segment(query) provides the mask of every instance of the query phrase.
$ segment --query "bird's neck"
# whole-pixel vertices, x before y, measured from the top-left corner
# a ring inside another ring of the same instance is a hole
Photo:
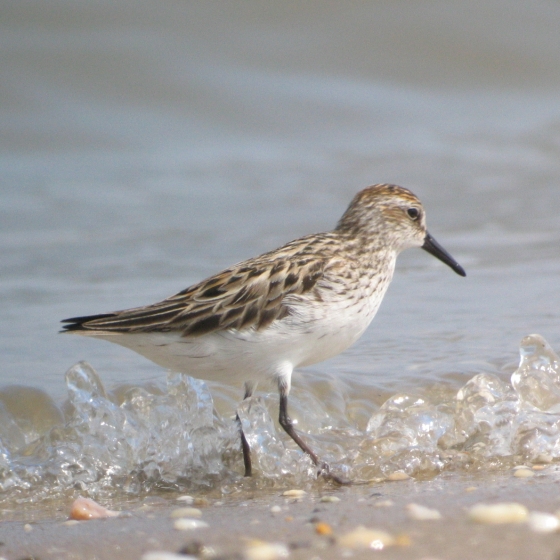
[[[349,254],[354,258],[364,263],[364,266],[376,268],[388,268],[392,271],[394,268],[398,252],[394,247],[387,243],[387,240],[382,238],[378,235],[364,236],[359,236],[347,235],[345,238],[345,247]]]

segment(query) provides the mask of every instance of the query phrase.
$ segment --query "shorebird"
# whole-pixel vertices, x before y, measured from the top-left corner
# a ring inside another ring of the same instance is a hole
[[[397,255],[406,248],[420,247],[435,256],[461,276],[466,276],[464,269],[427,232],[425,214],[421,201],[410,191],[397,185],[379,184],[364,189],[357,194],[333,230],[296,239],[277,249],[239,263],[160,302],[145,306],[102,314],[65,319],[64,331],[104,339],[129,348],[164,367],[202,379],[241,385],[243,381],[270,378],[276,381],[280,397],[279,424],[325,475],[337,479],[295,430],[288,413],[288,397],[294,368],[315,364],[338,354],[358,340],[374,317],[392,279]],[[248,477],[252,471],[249,446],[240,426],[245,472]]]

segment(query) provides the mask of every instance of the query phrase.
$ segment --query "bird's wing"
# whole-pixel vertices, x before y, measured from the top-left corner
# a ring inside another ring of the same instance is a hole
[[[120,333],[177,331],[186,336],[195,336],[228,329],[241,330],[250,328],[261,329],[271,324],[274,320],[283,318],[291,312],[284,299],[289,294],[303,294],[313,289],[321,278],[329,259],[321,258],[304,251],[298,254],[297,247],[290,248],[289,244],[284,248],[238,264],[156,304],[100,315],[73,318],[63,321],[65,331],[98,331]]]

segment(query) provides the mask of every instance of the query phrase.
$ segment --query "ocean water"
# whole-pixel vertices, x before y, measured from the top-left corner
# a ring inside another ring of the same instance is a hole
[[[516,2],[349,3],[207,4],[164,2],[33,2],[5,2],[0,12],[0,299],[4,316],[0,324],[0,441],[0,480],[8,500],[21,490],[37,498],[66,489],[92,493],[124,488],[132,493],[160,486],[225,488],[238,483],[242,467],[232,416],[242,397],[226,386],[209,387],[180,379],[129,351],[105,342],[58,334],[60,319],[146,304],[168,296],[225,267],[307,233],[331,229],[356,191],[370,184],[390,181],[410,188],[425,202],[430,232],[468,271],[462,279],[421,250],[400,255],[395,278],[373,324],[355,346],[332,360],[295,373],[292,416],[339,470],[354,477],[378,477],[401,468],[416,476],[429,476],[451,467],[409,439],[404,463],[383,463],[375,453],[397,453],[388,443],[370,449],[364,441],[388,436],[382,429],[397,416],[414,422],[429,409],[434,416],[437,450],[484,443],[490,451],[452,468],[483,468],[488,457],[556,457],[554,437],[536,454],[511,442],[493,447],[485,440],[438,443],[464,413],[448,411],[472,386],[518,412],[511,376],[518,368],[520,340],[536,332],[559,352],[560,266],[560,106],[557,93],[560,82],[560,7],[554,1]],[[276,389],[263,385],[243,422],[252,433],[263,485],[284,475],[313,478],[311,465],[291,468],[296,452],[274,426]],[[188,422],[181,453],[173,457],[148,443],[164,422],[179,428]],[[556,416],[553,405],[535,403],[522,401]],[[92,448],[99,460],[94,465],[81,463]],[[66,449],[67,466],[52,463]],[[550,383],[555,386],[554,359],[550,358]],[[122,430],[132,421],[134,433]]]

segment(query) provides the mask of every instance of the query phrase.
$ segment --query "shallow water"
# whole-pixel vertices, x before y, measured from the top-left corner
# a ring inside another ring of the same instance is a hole
[[[274,7],[251,3],[239,11],[218,3],[211,6],[145,2],[133,10],[103,2],[41,4],[32,1],[7,4],[0,22],[3,63],[0,69],[0,252],[0,290],[4,319],[0,324],[1,379],[3,386],[22,385],[11,393],[29,430],[7,409],[4,425],[21,448],[58,423],[67,392],[64,374],[76,361],[87,360],[97,372],[106,391],[167,391],[165,372],[136,355],[108,343],[57,334],[60,318],[145,304],[169,295],[222,268],[307,233],[332,228],[355,192],[370,183],[391,181],[413,189],[426,205],[430,231],[468,271],[462,280],[422,251],[410,251],[400,256],[395,279],[372,326],[354,347],[332,360],[296,373],[293,393],[294,416],[307,408],[316,411],[312,418],[299,416],[300,427],[319,434],[317,443],[334,463],[349,452],[334,432],[321,433],[329,413],[345,430],[350,424],[363,435],[371,417],[387,399],[403,392],[446,403],[477,374],[493,374],[506,384],[516,368],[519,341],[537,331],[558,351],[560,205],[560,105],[556,96],[560,78],[559,7],[555,2],[521,3],[437,3],[408,6],[357,3]],[[213,388],[230,456],[211,484],[225,484],[241,466],[229,418],[240,399],[224,387]],[[29,484],[40,497],[46,476],[42,470]],[[259,387],[274,416],[274,388]],[[173,473],[187,466],[183,451]],[[127,465],[140,464],[137,448]],[[37,410],[36,425],[29,418],[29,409]],[[62,444],[74,436],[61,431]]]
[[[150,491],[212,491],[224,496],[247,489],[264,491],[287,484],[306,485],[315,478],[318,468],[276,429],[271,413],[277,414],[274,395],[257,392],[234,408],[252,453],[254,479],[243,478],[238,426],[233,416],[220,414],[219,408],[231,409],[231,390],[216,383],[211,390],[204,382],[170,371],[164,384],[124,385],[107,392],[97,372],[83,361],[66,372],[68,398],[60,410],[45,393],[26,388],[0,390],[1,441],[0,456],[0,486],[3,503],[24,503],[82,493],[105,499],[139,497]],[[463,473],[491,472],[526,463],[550,463],[560,458],[560,359],[540,335],[531,335],[522,340],[520,364],[507,382],[494,373],[478,373],[456,392],[444,387],[397,393],[377,405],[374,395],[329,375],[315,376],[291,399],[292,416],[305,439],[338,477],[360,485],[380,482],[396,475],[428,479],[445,471]]]

